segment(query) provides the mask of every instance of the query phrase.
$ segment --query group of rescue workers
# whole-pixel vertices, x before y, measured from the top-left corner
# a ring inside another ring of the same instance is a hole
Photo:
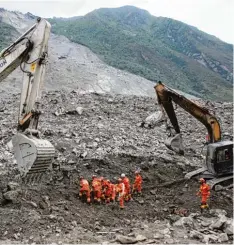
[[[99,177],[95,175],[92,176],[91,184],[89,184],[88,180],[81,176],[79,182],[80,187],[79,192],[79,197],[89,204],[92,202],[99,203],[105,203],[107,204],[111,202],[119,201],[120,208],[124,208],[124,201],[132,201],[132,194],[136,193],[137,194],[141,194],[142,190],[142,177],[140,174],[140,169],[135,172],[135,177],[134,182],[131,189],[130,179],[123,173],[122,173],[120,178],[118,179],[118,183],[111,183],[110,179],[106,179],[103,177]],[[201,196],[201,213],[204,209],[209,208],[207,202],[210,195],[210,187],[202,177],[199,181],[200,183],[200,188],[198,192],[197,191],[197,196]]]
[[[119,202],[120,208],[124,208],[124,201],[132,201],[132,194],[136,193],[137,194],[141,194],[142,188],[142,177],[140,174],[140,169],[135,172],[135,177],[134,182],[132,186],[128,177],[123,173],[119,179],[118,178],[118,183],[111,183],[110,179],[106,179],[103,177],[99,177],[95,175],[92,176],[91,184],[89,184],[88,180],[81,176],[79,182],[80,187],[79,192],[79,197],[89,204],[92,202],[99,203],[106,203],[115,202],[117,199]]]

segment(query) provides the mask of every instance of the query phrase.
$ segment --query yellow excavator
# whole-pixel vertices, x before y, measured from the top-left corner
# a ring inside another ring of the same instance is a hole
[[[208,109],[199,105],[191,100],[180,94],[175,91],[159,81],[154,87],[158,100],[159,105],[161,106],[162,114],[166,120],[166,115],[167,115],[175,131],[170,137],[166,139],[165,144],[169,149],[174,151],[179,154],[184,155],[184,150],[181,133],[179,125],[173,105],[173,102],[179,106],[190,114],[203,124],[206,128],[208,132],[208,136],[206,156],[205,166],[201,168],[190,173],[186,174],[185,178],[189,179],[197,175],[208,179],[207,183],[211,185],[212,189],[216,184],[233,179],[233,142],[229,140],[221,141],[221,132],[220,125],[216,117],[210,113]]]
[[[23,77],[18,122],[17,133],[12,140],[14,155],[18,165],[18,168],[22,177],[31,176],[27,179],[36,179],[40,178],[41,173],[46,172],[51,164],[55,154],[55,149],[50,142],[41,138],[38,129],[38,124],[40,113],[40,106],[41,90],[45,77],[45,69],[48,58],[48,42],[50,34],[51,24],[44,19],[38,18],[36,23],[14,42],[0,53],[0,83],[14,70],[18,67],[22,70]]]

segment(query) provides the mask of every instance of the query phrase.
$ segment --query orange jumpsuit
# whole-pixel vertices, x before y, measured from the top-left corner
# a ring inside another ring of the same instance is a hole
[[[136,191],[139,193],[141,193],[142,187],[142,183],[143,181],[141,176],[138,172],[135,176],[135,180],[133,186],[133,192]]]
[[[109,203],[111,201],[113,186],[114,185],[109,182],[111,181],[107,181],[105,184],[105,195],[106,203]]]
[[[121,182],[117,184],[117,192],[119,195],[119,200],[120,208],[124,208],[124,205],[125,193],[126,195],[125,190],[125,186],[123,182]]]
[[[110,185],[111,191],[111,201],[115,201],[116,197],[116,185],[111,183]]]
[[[207,201],[210,195],[210,186],[208,184],[204,183],[203,182],[200,186],[200,189],[198,193],[196,194],[199,195],[202,197],[201,202],[201,208],[206,208],[207,206],[208,208]]]
[[[87,199],[88,204],[89,203],[91,202],[90,195],[90,189],[88,181],[85,179],[81,179],[80,182],[80,187],[79,196],[81,197],[85,195]]]
[[[94,196],[94,200],[98,202],[100,202],[101,201],[102,189],[101,179],[96,177],[94,179],[93,177],[92,183],[92,187]]]
[[[131,189],[130,182],[128,177],[125,177],[122,179],[125,186],[125,200],[128,201],[131,199]]]

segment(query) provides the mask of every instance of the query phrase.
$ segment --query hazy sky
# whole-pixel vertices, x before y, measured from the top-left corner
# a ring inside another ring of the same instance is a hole
[[[233,26],[234,20],[234,0],[81,0],[53,1],[55,0],[45,1],[32,0],[30,1],[12,1],[10,0],[6,1],[0,0],[0,6],[9,10],[17,10],[24,13],[29,12],[42,17],[67,17],[84,15],[92,10],[104,7],[109,8],[114,7],[118,7],[126,5],[132,5],[149,11],[152,15],[159,16],[168,17],[185,22],[186,23],[195,26],[201,30],[216,36],[224,41],[234,44],[234,30]]]

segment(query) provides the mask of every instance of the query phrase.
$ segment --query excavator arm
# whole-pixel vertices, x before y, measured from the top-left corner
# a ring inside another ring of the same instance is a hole
[[[45,77],[45,69],[47,61],[48,51],[48,43],[51,26],[45,19],[38,18],[37,23],[34,25],[12,44],[0,53],[0,83],[14,70],[19,66],[23,74],[23,81],[21,94],[17,133],[12,140],[14,153],[21,175],[40,173],[46,171],[51,163],[55,153],[55,150],[51,143],[40,138],[39,131],[37,130],[40,113],[40,106],[41,90]]]
[[[178,105],[202,123],[207,129],[209,137],[209,143],[213,143],[217,142],[221,140],[221,131],[219,123],[214,115],[210,114],[210,112],[205,108],[200,106],[178,93],[166,86],[161,82],[159,81],[154,88],[157,94],[158,102],[161,106],[164,115],[167,114],[174,129],[175,129],[176,135],[165,142],[167,147],[181,154],[184,154],[184,151],[182,141],[182,137],[180,132],[180,128],[178,122],[172,102],[176,103]]]

